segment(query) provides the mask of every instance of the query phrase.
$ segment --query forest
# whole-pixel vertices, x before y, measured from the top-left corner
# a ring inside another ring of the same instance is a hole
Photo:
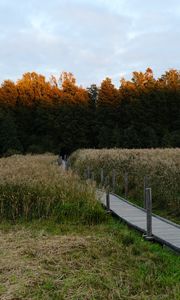
[[[148,68],[145,72],[133,72],[131,80],[121,79],[119,87],[115,86],[110,78],[104,79],[100,85],[93,84],[87,88],[77,85],[75,77],[72,73],[63,72],[59,79],[52,75],[48,81],[44,76],[34,72],[30,73],[25,73],[16,83],[10,80],[6,80],[1,84],[0,91],[0,156],[7,156],[17,153],[37,153],[52,152],[56,154],[62,149],[68,154],[79,148],[149,148],[180,147],[180,71],[172,69],[167,71],[159,78],[154,77],[152,69]]]

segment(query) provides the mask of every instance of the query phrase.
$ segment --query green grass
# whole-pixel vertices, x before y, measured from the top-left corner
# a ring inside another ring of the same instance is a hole
[[[12,225],[8,222],[0,224],[0,299],[41,299],[45,300],[60,299],[76,300],[93,299],[113,299],[158,300],[163,299],[172,300],[176,300],[180,299],[180,257],[156,244],[145,242],[137,232],[130,230],[123,224],[109,217],[105,223],[90,226],[86,225],[74,225],[70,223],[58,224],[52,221],[34,221],[30,223],[19,223]]]

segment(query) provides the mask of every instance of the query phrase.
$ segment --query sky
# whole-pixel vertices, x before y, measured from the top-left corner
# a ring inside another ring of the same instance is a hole
[[[106,77],[112,78],[114,84],[118,85],[121,78],[131,79],[133,71],[145,71],[148,66],[152,68],[156,77],[160,76],[170,68],[180,69],[180,0],[174,0],[80,0],[0,0],[0,82],[6,79],[16,80],[22,77],[22,73],[34,71],[43,74],[48,78],[52,75],[59,76],[63,71],[72,72],[75,76],[78,83],[86,87],[93,83],[99,84]]]

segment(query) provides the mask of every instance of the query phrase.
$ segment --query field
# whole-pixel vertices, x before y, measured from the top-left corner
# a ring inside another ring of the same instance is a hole
[[[103,299],[112,300],[116,299],[125,300],[180,300],[180,257],[156,244],[145,242],[139,234],[118,221],[105,212],[95,198],[95,184],[83,181],[71,171],[65,172],[57,164],[57,158],[52,155],[29,156],[16,156],[0,159],[0,209],[1,213],[0,234],[0,300],[7,300],[58,300],[84,300]]]
[[[176,221],[180,220],[180,149],[152,149],[142,150],[106,149],[98,150],[91,149],[87,150],[78,150],[71,156],[70,161],[72,168],[83,177],[88,167],[93,171],[93,175],[96,181],[100,183],[100,177],[101,169],[103,168],[105,176],[108,180],[108,182],[112,187],[112,175],[115,171],[116,181],[115,192],[124,196],[125,190],[125,174],[128,178],[128,198],[142,206],[143,205],[144,191],[144,178],[147,177],[147,185],[152,188],[153,202],[153,208],[161,214],[167,214],[171,219],[175,218]]]
[[[58,167],[57,162],[57,157],[50,155],[41,155],[33,156],[29,155],[25,156],[18,155],[7,158],[0,159],[0,219],[16,220],[19,219],[29,220],[43,218],[52,218],[59,222],[70,220],[75,222],[86,223],[97,223],[105,217],[104,211],[96,201],[95,198],[95,187],[88,185],[80,180],[77,175],[71,173],[70,171],[67,176],[64,170]]]

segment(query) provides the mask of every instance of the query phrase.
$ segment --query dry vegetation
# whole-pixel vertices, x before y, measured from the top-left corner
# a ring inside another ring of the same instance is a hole
[[[96,150],[90,149],[88,150],[79,150],[71,155],[70,162],[73,168],[83,176],[84,176],[84,172],[87,168],[89,166],[91,170],[95,172],[95,178],[98,182],[100,179],[100,171],[103,167],[106,176],[112,177],[112,171],[115,170],[117,178],[117,182],[116,191],[122,195],[124,192],[124,176],[127,172],[129,181],[129,198],[137,201],[142,204],[143,194],[144,176],[148,176],[148,185],[152,187],[154,207],[166,210],[177,216],[180,216],[180,149],[154,149],[138,150],[116,149],[106,149]]]
[[[96,223],[105,218],[104,212],[100,205],[95,198],[95,189],[92,185],[88,185],[79,179],[78,176],[69,172],[67,173],[57,165],[57,157],[50,155],[39,155],[33,156],[29,155],[25,156],[18,155],[7,158],[0,158],[0,215],[1,219],[18,220],[16,219],[22,218],[28,220],[35,218],[47,218],[51,217],[59,222],[74,220],[75,222],[88,223]]]
[[[135,233],[128,230],[125,226],[114,221],[105,223],[100,225],[88,226],[57,225],[52,223],[36,221],[32,223],[11,226],[7,224],[0,224],[0,300],[61,300],[90,300],[94,299],[103,300],[105,299],[110,300],[180,300],[180,258],[164,250],[158,245],[154,245],[144,241]]]

